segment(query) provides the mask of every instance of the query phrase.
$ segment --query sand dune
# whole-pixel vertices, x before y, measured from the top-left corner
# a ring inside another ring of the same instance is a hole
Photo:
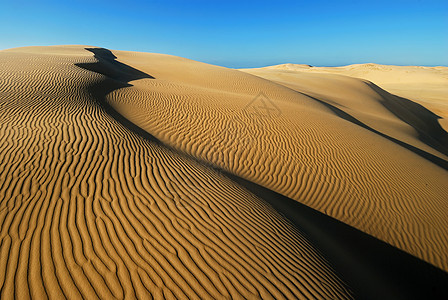
[[[351,77],[323,73],[294,71],[278,69],[274,67],[270,67],[245,71],[272,80],[297,91],[316,98],[348,113],[372,128],[446,160],[448,152],[448,137],[445,130],[440,125],[438,116],[410,100],[391,94],[380,88],[374,83]],[[397,77],[404,76],[398,72]],[[312,71],[317,68],[307,68]]]
[[[396,95],[416,101],[435,113],[441,117],[439,121],[446,131],[448,128],[448,105],[446,99],[448,99],[448,67],[399,66],[383,65],[370,63],[368,64],[358,64],[339,67],[312,67],[307,65],[285,64],[267,67],[258,69],[266,69],[292,71],[300,71],[308,73],[323,73],[336,74],[365,79],[371,81],[390,92]]]
[[[391,94],[367,81],[334,74],[312,74],[282,69],[232,70],[168,55],[115,51],[86,46],[59,46],[55,47],[28,47],[0,51],[0,298],[193,298],[291,298],[344,299],[353,297],[353,292],[331,263],[304,233],[265,201],[219,170],[223,170],[290,198],[384,241],[448,272],[448,209],[447,136],[433,113],[409,100]]]
[[[142,73],[127,68],[115,79],[78,67],[98,63],[92,53],[79,46],[67,47],[33,47],[1,51],[0,118],[1,145],[0,152],[0,284],[1,298],[104,298],[193,298],[351,298],[348,288],[334,273],[326,261],[301,234],[267,204],[213,170],[135,134],[107,113],[91,92],[94,86],[110,87],[126,85],[125,78],[134,78]],[[112,71],[100,65],[101,71]]]
[[[108,95],[107,101],[120,113],[173,148],[189,154],[296,200],[372,235],[443,269],[448,271],[448,218],[447,151],[448,147],[447,133],[437,124],[437,116],[422,107],[401,108],[401,100],[374,85],[359,79],[335,75],[306,74],[302,76],[289,72],[270,70],[237,71],[165,55],[113,51],[119,60],[149,74],[155,78],[135,81],[132,87],[117,90]],[[404,119],[410,109],[410,117]]]

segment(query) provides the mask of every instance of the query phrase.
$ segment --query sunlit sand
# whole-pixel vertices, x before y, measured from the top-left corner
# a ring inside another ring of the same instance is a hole
[[[448,112],[447,67],[400,67],[369,64],[332,68],[316,68],[305,65],[283,65],[254,69],[235,70],[168,55],[110,50],[89,46],[20,47],[0,52],[0,298],[103,298],[175,298],[179,299],[260,298],[291,298],[349,299],[354,297],[352,288],[325,253],[331,246],[321,249],[307,231],[270,202],[283,197],[308,207],[330,220],[340,221],[362,235],[368,235],[443,274],[448,271],[448,143],[447,124]],[[264,190],[278,195],[270,200]]]

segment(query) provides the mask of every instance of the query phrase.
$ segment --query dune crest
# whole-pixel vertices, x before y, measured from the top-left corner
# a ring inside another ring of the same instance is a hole
[[[108,90],[130,85],[125,81],[145,75],[130,67],[115,63],[112,56],[100,64],[93,54],[80,46],[65,47],[41,47],[1,51],[0,116],[0,171],[0,295],[1,299],[20,298],[103,298],[165,298],[192,299],[241,297],[246,298],[351,298],[351,293],[320,254],[287,220],[258,198],[216,172],[134,133],[106,112],[94,93],[96,86]],[[111,55],[109,51],[99,50],[99,55]],[[96,68],[96,72],[80,67]],[[112,68],[116,77],[110,78]]]
[[[117,90],[108,95],[107,102],[124,116],[171,147],[296,200],[359,229],[443,269],[448,271],[448,235],[445,229],[448,225],[446,132],[434,121],[434,128],[424,128],[412,120],[405,119],[399,114],[409,108],[392,110],[383,103],[398,103],[394,96],[362,80],[333,74],[312,74],[264,69],[242,72],[166,55],[113,51],[118,60],[150,74],[156,79],[134,81],[132,87]],[[270,102],[258,103],[255,110],[250,105],[261,91]],[[421,106],[417,111],[412,107],[413,112],[437,119]],[[273,105],[280,111],[280,115],[269,115]],[[344,118],[337,111],[345,113]]]
[[[417,102],[441,117],[439,121],[443,128],[448,132],[448,104],[446,100],[448,97],[448,67],[438,66],[439,67],[405,66],[382,65],[371,63],[365,64],[356,64],[339,67],[315,67],[305,68],[300,64],[285,64],[256,69],[245,69],[249,72],[257,72],[267,70],[302,71],[308,73],[317,73],[336,74],[365,79],[375,83],[384,89],[394,94]]]

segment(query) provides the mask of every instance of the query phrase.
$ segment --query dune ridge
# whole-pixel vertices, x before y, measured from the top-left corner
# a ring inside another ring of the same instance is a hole
[[[322,214],[312,213],[313,209],[306,209],[293,200],[266,189],[220,169],[213,168],[235,182],[240,184],[271,205],[290,220],[301,231],[316,244],[326,257],[331,257],[331,263],[337,265],[336,272],[341,274],[357,297],[365,299],[404,299],[426,297],[429,290],[431,295],[437,297],[448,294],[444,284],[448,281],[448,274],[435,268],[430,265],[356,230]],[[97,66],[103,64],[116,66],[115,72],[110,77],[116,77],[118,72],[126,72],[130,79],[145,78],[156,79],[150,75],[139,72],[127,72],[129,68],[117,61],[115,56],[103,49],[88,48],[87,50],[93,52],[99,61],[95,64],[76,64],[90,70],[103,70]],[[92,92],[97,97],[106,111],[125,126],[144,137],[159,144],[166,146],[159,139],[131,123],[105,102],[109,91],[100,85],[96,85]],[[258,101],[269,101],[262,92],[246,106],[250,106]],[[277,115],[282,113],[272,105],[270,114]],[[200,164],[208,163],[198,160]],[[116,85],[117,90],[121,85]],[[440,163],[441,159],[434,163]],[[358,124],[358,120],[353,121]],[[108,73],[99,71],[103,74]]]
[[[443,270],[447,271],[447,203],[445,135],[432,114],[419,106],[409,105],[401,99],[366,81],[339,75],[307,77],[293,72],[286,78],[282,71],[232,70],[167,55],[117,51],[89,46],[21,47],[0,52],[2,66],[0,78],[0,130],[2,138],[0,149],[0,297],[101,298],[292,298],[353,299],[353,290],[321,251],[295,221],[291,222],[262,198],[272,190],[276,201],[301,203],[362,231],[417,257]],[[383,105],[384,100],[397,104],[393,108]],[[259,187],[253,191],[251,181]]]
[[[91,87],[97,85],[107,88],[127,85],[128,72],[117,72],[115,79],[80,67],[99,63],[93,54],[80,46],[65,47],[33,47],[1,51],[0,120],[1,143],[0,154],[0,295],[1,299],[18,298],[185,298],[352,298],[351,293],[322,255],[283,217],[255,196],[213,170],[135,134],[114,119],[95,99]],[[131,68],[123,67],[128,71],[137,72]]]
[[[284,64],[255,69],[251,71],[274,70],[279,71],[304,72],[311,74],[315,73],[324,74],[335,74],[364,79],[372,82],[384,89],[394,94],[404,98],[410,99],[424,106],[442,118],[439,121],[445,131],[448,130],[448,104],[445,102],[448,97],[448,67],[444,66],[433,67],[415,66],[403,66],[383,65],[371,63],[365,64],[357,64],[339,67],[315,67],[298,64]]]
[[[232,70],[165,55],[113,51],[119,60],[152,75],[156,80],[141,80],[134,82],[132,87],[116,90],[108,95],[107,102],[122,115],[169,146],[307,205],[422,259],[444,270],[448,270],[447,199],[448,195],[446,143],[435,132],[447,136],[436,120],[437,116],[420,106],[408,108],[413,112],[411,120],[401,116],[408,110],[398,107],[394,113],[382,103],[387,102],[397,103],[401,100],[361,79],[331,74],[310,74],[269,70]],[[282,112],[276,116],[260,112],[266,103]],[[422,116],[434,120],[430,128],[422,127],[415,122]],[[248,107],[261,91],[268,100]],[[348,121],[336,113],[336,108],[359,122]]]

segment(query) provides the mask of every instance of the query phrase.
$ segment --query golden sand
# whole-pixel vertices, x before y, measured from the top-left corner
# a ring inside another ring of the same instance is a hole
[[[21,47],[0,52],[0,298],[150,298],[322,298],[352,298],[351,292],[319,250],[285,218],[262,200],[215,169],[224,170],[284,195],[382,240],[448,272],[448,185],[446,133],[440,126],[436,115],[412,101],[391,94],[378,86],[389,88],[387,81],[371,83],[357,73],[324,71],[307,71],[310,67],[268,68],[238,71],[167,55],[103,50],[85,46]],[[428,82],[441,80],[436,67]],[[427,91],[421,101],[431,102]]]
[[[86,70],[74,64],[97,63],[92,53],[79,46],[66,47],[33,47],[1,51],[0,116],[1,143],[0,148],[0,298],[89,298],[175,298],[179,299],[218,298],[351,298],[347,288],[334,273],[326,261],[289,222],[261,200],[213,170],[137,135],[110,116],[91,94],[91,87],[106,80],[106,76]]]
[[[114,51],[119,60],[149,74],[155,78],[135,81],[132,86],[116,90],[108,95],[107,100],[122,115],[175,149],[207,162],[294,199],[376,237],[443,269],[448,271],[448,174],[446,168],[448,149],[447,133],[439,126],[437,116],[411,101],[395,96],[365,80],[332,74],[315,74],[277,70],[249,70],[245,72],[218,67],[168,55],[137,53]],[[356,124],[337,114],[334,109],[341,110],[364,125]],[[445,169],[433,161],[444,163]]]

